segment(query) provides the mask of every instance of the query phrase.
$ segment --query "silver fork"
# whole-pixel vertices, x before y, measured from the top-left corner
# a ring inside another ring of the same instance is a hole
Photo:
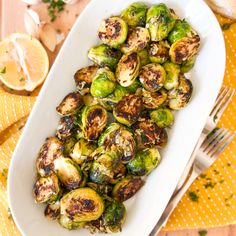
[[[173,195],[164,211],[161,216],[159,220],[149,235],[150,236],[154,236],[160,231],[161,227],[165,225],[171,214],[185,193],[191,185],[196,178],[212,165],[219,155],[224,149],[233,139],[236,135],[227,129],[221,128],[220,129],[216,129],[210,133],[203,142],[197,152],[195,156],[193,164],[191,166],[189,176],[185,182],[175,195]]]

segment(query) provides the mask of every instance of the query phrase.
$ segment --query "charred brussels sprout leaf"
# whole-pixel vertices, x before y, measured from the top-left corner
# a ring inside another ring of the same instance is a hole
[[[142,50],[146,47],[150,40],[150,37],[148,29],[141,27],[137,27],[135,28],[130,28],[128,36],[125,44],[121,47],[121,51],[124,53],[128,53],[141,51]]]
[[[130,86],[136,78],[138,76],[140,65],[140,61],[139,57],[137,53],[133,52],[134,53],[131,53],[123,55],[118,64],[116,70],[116,76],[117,80],[121,86],[126,87]]]
[[[98,219],[102,214],[104,210],[104,204],[102,199],[95,191],[90,188],[85,187],[87,188],[80,188],[72,191],[63,196],[60,202],[61,206],[61,214],[68,217],[74,221],[77,222],[85,222]]]
[[[130,5],[125,9],[122,12],[121,17],[126,21],[128,25],[132,27],[141,26],[145,26],[146,21],[146,17],[147,7],[144,3],[139,2],[135,2]]]
[[[150,148],[138,152],[136,155],[135,159],[134,159],[127,164],[127,167],[130,172],[134,175],[140,176],[147,175],[154,169],[155,169],[160,162],[161,158],[161,157],[157,148]]]
[[[60,140],[64,140],[70,137],[72,134],[75,128],[74,122],[74,118],[71,116],[65,116],[61,117],[61,118],[59,122],[59,124],[57,128],[56,135]]]
[[[170,109],[166,108],[160,108],[156,110],[150,112],[151,119],[156,123],[158,127],[163,128],[168,127],[172,125],[174,121],[174,116]]]
[[[158,90],[162,87],[163,87],[166,77],[166,73],[164,69],[161,65],[155,63],[151,63],[143,67],[142,68],[139,75],[139,79],[145,89],[151,92],[154,92]]]
[[[133,94],[125,96],[124,96],[116,105],[113,111],[113,114],[116,120],[119,122],[128,126],[130,126],[137,121],[141,113],[142,107],[142,100],[140,97]]]
[[[164,63],[163,66],[166,72],[166,79],[164,85],[165,89],[169,90],[177,87],[179,82],[178,82],[180,70],[180,66],[171,62],[168,61]]]
[[[91,182],[89,182],[88,181],[87,186],[94,190],[101,195],[105,195],[109,194],[112,190],[112,185],[104,184],[99,184]]]
[[[97,74],[94,78],[92,83],[90,91],[92,96],[101,98],[106,97],[114,91],[116,85],[115,82],[116,81],[115,78],[114,73],[107,68],[102,68],[98,70]]]
[[[149,55],[147,49],[144,49],[140,51],[139,50],[138,55],[140,59],[140,63],[141,67],[146,65],[150,63]]]
[[[105,109],[101,106],[99,105],[93,105],[95,106],[91,106],[85,107],[82,113],[82,124],[85,138],[92,141],[97,139],[100,134],[105,127],[107,123],[107,113]]]
[[[114,70],[116,68],[117,64],[121,57],[121,52],[111,48],[108,46],[104,44],[103,44],[91,48],[88,53],[88,56],[90,60],[102,67],[108,66],[111,70]]]
[[[158,42],[154,42],[150,44],[148,52],[149,54],[150,61],[154,63],[159,63],[161,64],[168,60],[169,56],[169,49],[170,47],[167,41],[162,41]]]
[[[86,222],[78,222],[71,220],[72,219],[67,216],[63,215],[61,215],[59,221],[60,225],[65,228],[70,230],[83,228],[85,226]]]
[[[144,182],[141,178],[135,177],[126,177],[120,181],[114,186],[112,194],[113,198],[118,201],[121,202],[125,201],[134,196],[144,184]]]
[[[51,203],[56,201],[58,197],[58,195],[60,191],[59,183],[58,179],[56,175],[53,174],[47,177],[40,177],[35,183],[33,187],[33,192],[34,198],[37,203],[43,203],[47,202]]]
[[[60,214],[60,203],[61,202],[57,201],[54,203],[47,204],[46,208],[45,209],[44,214],[47,218],[51,220],[55,220],[59,218]]]
[[[194,66],[196,59],[196,55],[194,55],[194,56],[190,58],[181,65],[181,69],[180,67],[182,73],[186,73],[190,71]]]
[[[93,77],[96,75],[98,68],[96,65],[91,65],[93,66],[90,66],[80,69],[75,73],[74,78],[76,85],[77,88],[80,93],[83,94],[89,93],[91,84],[92,84]]]
[[[125,21],[122,19],[118,17],[114,16],[107,19],[103,20],[99,28],[98,36],[102,41],[105,44],[109,45],[110,47],[117,48],[123,43],[124,43],[127,37],[128,31],[128,27]]]

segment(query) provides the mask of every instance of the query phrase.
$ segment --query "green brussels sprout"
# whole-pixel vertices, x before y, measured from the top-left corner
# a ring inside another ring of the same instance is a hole
[[[60,115],[64,116],[73,114],[77,112],[83,105],[83,100],[81,94],[78,92],[72,92],[67,95],[57,107],[56,110]]]
[[[117,121],[128,126],[130,126],[137,121],[141,113],[142,107],[142,100],[139,96],[132,94],[125,96],[118,102],[114,108],[113,113],[114,116]]]
[[[71,137],[69,138],[68,138],[64,141],[63,145],[64,149],[63,152],[64,156],[69,156],[69,155],[71,152],[73,148],[76,143],[77,140],[75,139],[77,138]]]
[[[80,69],[75,73],[74,78],[76,85],[76,87],[80,93],[84,95],[84,94],[89,93],[91,84],[92,84],[93,79],[97,72],[98,68],[98,66],[94,65],[93,65]]]
[[[142,176],[150,174],[151,171],[156,168],[159,163],[160,163],[161,157],[157,148],[150,148],[138,152],[133,160],[128,163],[127,166],[128,169],[133,175]]]
[[[156,123],[158,127],[163,128],[168,127],[172,125],[174,121],[174,116],[170,109],[166,108],[159,108],[159,109],[151,111],[150,114],[151,119]]]
[[[55,168],[55,171],[62,184],[64,185],[66,189],[70,190],[75,189],[81,186],[83,179],[82,173],[78,165],[69,158],[66,158],[62,157],[57,159],[54,161]]]
[[[103,43],[113,48],[119,48],[120,45],[124,43],[127,37],[128,31],[128,27],[125,21],[122,19],[116,16],[113,16],[102,21],[102,22],[99,28],[98,33],[99,38],[101,39]]]
[[[174,110],[178,110],[185,107],[189,102],[192,95],[193,87],[191,81],[182,76],[183,77],[179,78],[179,86],[174,90],[169,92],[169,107]]]
[[[176,19],[173,16],[170,11],[165,4],[161,3],[162,4],[154,5],[148,9],[147,15],[146,28],[148,28],[151,36],[151,41],[160,41],[166,38],[171,30],[172,30],[175,24]]]
[[[141,85],[140,81],[137,79],[135,79],[132,84],[127,87],[126,86],[127,91],[131,93],[135,93],[137,91],[138,87],[142,86]]]
[[[80,139],[75,145],[73,148],[72,153],[71,151],[70,155],[74,162],[75,162],[80,165],[84,164],[83,163],[88,161],[91,160],[90,156],[95,149],[96,149],[96,145],[84,139]]]
[[[135,195],[140,189],[144,184],[144,182],[141,178],[137,177],[127,177],[123,179],[116,184],[113,189],[112,196],[114,199],[120,202],[126,201],[127,200]]]
[[[138,55],[140,59],[140,63],[141,67],[142,67],[150,63],[149,55],[147,49],[144,49],[140,51],[139,50]]]
[[[82,125],[85,138],[92,141],[97,139],[100,134],[105,127],[107,123],[107,116],[108,118],[107,112],[102,106],[98,105],[93,105],[95,106],[88,106],[83,109],[82,114]]]
[[[169,49],[170,47],[167,41],[162,41],[158,42],[155,42],[151,43],[148,50],[149,56],[150,61],[154,63],[159,63],[161,64],[168,60],[169,56]]]
[[[143,86],[147,91],[154,92],[158,90],[162,87],[163,87],[166,77],[166,73],[164,69],[161,65],[155,63],[151,63],[143,67],[142,68],[139,75],[139,79]]]
[[[116,86],[115,82],[116,80],[113,72],[111,71],[107,68],[102,68],[100,69],[99,69],[96,75],[93,80],[90,91],[92,96],[101,98],[106,97],[113,92]]]
[[[140,65],[140,61],[139,57],[137,53],[133,52],[134,53],[131,53],[123,55],[118,64],[116,70],[116,78],[120,85],[124,87],[126,87],[130,86],[137,77],[139,72]]]
[[[132,27],[141,26],[141,27],[145,26],[146,21],[146,17],[147,7],[144,3],[139,2],[135,2],[130,5],[125,9],[122,11],[121,16],[127,23],[128,25]]]
[[[137,27],[135,28],[130,28],[126,42],[126,43],[121,46],[121,50],[123,53],[127,53],[136,52],[143,50],[148,44],[150,40],[150,37],[148,29],[141,27]]]
[[[104,210],[104,204],[102,199],[97,193],[97,192],[90,188],[86,187],[85,188],[81,188],[74,190],[71,191],[63,196],[60,201],[61,207],[61,215],[67,216],[70,219],[76,222],[85,222],[98,219],[102,214]]]
[[[182,73],[186,73],[190,71],[194,66],[197,56],[195,55],[193,56],[186,61],[182,64],[180,69]]]
[[[37,203],[44,203],[46,202],[51,203],[56,201],[60,192],[59,182],[57,176],[53,174],[47,177],[40,177],[35,183],[33,187],[33,192],[34,198]]]
[[[70,217],[63,215],[61,215],[59,219],[59,224],[63,227],[70,230],[84,228],[85,224],[87,223],[85,222],[77,222],[70,219]]]
[[[142,101],[145,108],[150,109],[155,109],[162,105],[167,99],[167,92],[163,89],[160,90],[156,92],[150,92],[144,89],[142,89]]]
[[[176,64],[181,64],[187,61],[195,55],[196,55],[199,49],[200,45],[200,37],[197,35],[196,35],[192,37],[185,37],[177,41],[171,45],[169,53],[170,57],[172,62]]]
[[[164,88],[168,90],[172,89],[177,87],[179,82],[178,82],[180,70],[180,66],[169,61],[168,61],[164,63],[163,66],[166,72],[166,79],[164,84]]]
[[[90,60],[102,67],[108,66],[111,70],[114,70],[116,67],[121,57],[121,52],[111,48],[108,46],[104,44],[102,44],[91,48],[88,53],[88,56]]]
[[[54,202],[56,203],[51,203],[47,204],[47,205],[44,212],[45,217],[46,217],[50,220],[55,220],[59,218],[60,214],[60,202],[58,201]]]
[[[59,139],[63,141],[68,138],[72,135],[74,130],[75,130],[74,117],[72,116],[65,116],[61,117],[61,118],[59,122],[59,124],[56,131],[56,135]]]
[[[51,138],[47,138],[45,143],[42,146],[39,152],[36,163],[37,171],[38,172],[40,176],[47,176],[53,173],[54,171],[54,160],[58,158],[63,155],[63,146],[61,142],[55,137],[49,137]]]
[[[112,192],[113,187],[111,185],[105,184],[99,184],[91,182],[89,182],[88,181],[87,186],[94,190],[99,194],[102,195],[106,195],[110,193],[111,192]]]

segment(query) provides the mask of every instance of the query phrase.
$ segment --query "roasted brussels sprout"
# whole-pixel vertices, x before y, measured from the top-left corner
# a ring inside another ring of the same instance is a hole
[[[99,184],[91,182],[89,182],[88,181],[87,186],[94,190],[99,194],[102,195],[106,195],[110,193],[110,191],[111,193],[113,188],[112,185],[104,184]]]
[[[148,29],[141,27],[137,27],[135,28],[131,28],[130,27],[126,43],[121,46],[121,50],[123,53],[127,53],[136,52],[143,50],[146,47],[150,40],[150,37]]]
[[[145,89],[151,92],[154,92],[160,89],[164,84],[166,77],[166,73],[164,69],[161,65],[155,63],[151,63],[143,67],[142,68],[139,75],[139,79]]]
[[[158,42],[155,42],[151,43],[148,50],[149,56],[150,61],[154,63],[159,63],[161,64],[168,60],[169,56],[169,49],[170,47],[167,41],[162,41]]]
[[[45,209],[44,214],[47,218],[51,220],[55,220],[59,218],[60,214],[60,202],[58,201],[54,202],[56,203],[51,203],[47,204],[46,208]]]
[[[137,177],[126,177],[120,181],[114,186],[112,194],[113,198],[118,201],[121,202],[125,201],[134,196],[138,191],[144,184],[144,182],[141,178]]]
[[[51,138],[47,138],[46,141],[41,148],[38,155],[36,163],[37,171],[41,176],[46,176],[52,174],[54,171],[54,160],[58,158],[63,155],[63,146],[61,142],[55,137],[49,137]]]
[[[157,148],[150,148],[138,152],[133,160],[128,163],[127,166],[128,169],[133,175],[142,176],[150,174],[151,171],[156,168],[159,163],[160,163],[161,157]]]
[[[102,44],[91,48],[88,53],[88,55],[89,59],[100,66],[104,67],[107,66],[112,70],[114,70],[116,67],[121,57],[121,52],[111,48],[108,46],[104,44]]]
[[[138,54],[134,52],[132,53],[131,53],[123,55],[118,64],[116,70],[116,78],[120,85],[124,87],[127,87],[131,85],[138,75],[139,71],[140,64],[140,60]]]
[[[191,58],[197,53],[200,46],[200,37],[197,35],[196,35],[192,37],[185,37],[177,41],[173,44],[171,45],[169,53],[170,57],[172,62],[177,64],[181,64],[187,61]]]
[[[160,90],[156,92],[150,92],[144,89],[142,89],[142,101],[145,108],[150,109],[155,109],[162,105],[167,99],[167,92],[163,89]]]
[[[78,92],[72,92],[67,95],[57,107],[56,109],[59,114],[64,116],[66,115],[70,115],[76,113],[78,109],[80,109],[83,105],[83,99],[80,93]]]
[[[75,145],[70,155],[74,162],[75,161],[77,164],[81,165],[85,162],[86,162],[90,160],[90,156],[95,149],[96,149],[96,145],[84,139],[80,139]]]
[[[182,76],[183,77],[179,78],[179,84],[178,88],[172,91],[170,91],[169,96],[169,107],[174,110],[178,110],[185,107],[188,103],[190,99],[192,94],[193,88],[191,81]]]
[[[168,8],[165,4],[161,3],[161,4],[151,6],[148,11],[147,13],[147,17],[146,26],[149,30],[151,36],[151,40],[154,41],[160,41],[166,38],[171,30],[172,30],[175,24],[176,19],[173,16]]]
[[[174,121],[174,116],[170,109],[166,108],[159,108],[159,109],[151,111],[150,114],[151,119],[156,123],[158,127],[163,128],[168,127],[172,125]]]
[[[70,190],[75,189],[81,186],[83,179],[82,173],[78,165],[69,158],[60,157],[54,161],[55,169],[55,171],[62,184],[64,185],[66,189]]]
[[[127,91],[131,93],[135,93],[140,86],[141,88],[141,84],[139,80],[137,79],[135,79],[131,85],[127,87],[126,86]]]
[[[74,119],[72,116],[65,116],[61,117],[61,118],[59,122],[59,124],[56,131],[56,135],[60,140],[64,140],[70,137],[72,134],[75,128]]]
[[[114,73],[107,68],[102,68],[100,69],[99,69],[96,75],[93,80],[90,91],[92,96],[101,98],[106,97],[114,91],[116,85],[115,84],[116,79],[115,78]]]
[[[92,189],[87,187],[85,188],[81,188],[74,190],[71,191],[62,197],[60,201],[61,207],[61,214],[68,217],[72,220],[76,222],[85,222],[98,219],[102,214],[104,210],[104,204],[102,198]]]
[[[37,203],[43,203],[47,202],[51,203],[56,201],[60,192],[59,182],[57,176],[53,174],[47,177],[40,177],[35,183],[33,187],[33,192],[34,198]]]
[[[180,69],[182,73],[186,73],[190,71],[194,66],[196,59],[196,55],[194,55],[194,56],[190,58],[182,64]]]
[[[166,79],[164,85],[165,89],[169,90],[177,87],[179,82],[178,81],[180,70],[180,66],[171,62],[168,61],[164,63],[163,66],[166,72]]]
[[[100,134],[105,127],[107,123],[107,112],[102,106],[98,105],[93,105],[95,106],[88,106],[83,109],[82,116],[82,124],[85,138],[92,141],[97,139]]]
[[[64,141],[63,145],[64,149],[63,152],[64,156],[69,156],[73,148],[77,141],[76,138],[72,137],[69,138],[68,138]]]
[[[125,21],[122,19],[116,16],[114,16],[107,19],[103,20],[99,28],[98,36],[102,41],[105,44],[109,45],[110,47],[117,48],[122,44],[124,43],[127,37],[128,31],[128,27]]]
[[[139,2],[135,2],[130,5],[125,9],[122,11],[121,16],[127,23],[130,27],[142,26],[140,27],[145,26],[146,21],[146,17],[147,7],[144,3]]]
[[[138,96],[133,94],[129,94],[131,95],[124,96],[116,105],[113,111],[113,114],[116,120],[119,122],[128,126],[130,126],[134,123],[136,122],[140,115],[142,108],[142,101],[141,97]]]
[[[150,63],[149,55],[147,49],[144,49],[140,51],[139,50],[138,55],[140,59],[140,63],[141,67],[142,67]]]
[[[60,225],[65,228],[70,230],[82,228],[86,225],[86,222],[78,222],[71,220],[71,218],[67,216],[63,215],[61,215],[59,221]]]
[[[81,94],[84,94],[89,93],[91,84],[92,84],[93,77],[96,75],[98,68],[96,65],[93,65],[80,69],[75,73],[74,78],[76,85],[77,89],[79,90]]]

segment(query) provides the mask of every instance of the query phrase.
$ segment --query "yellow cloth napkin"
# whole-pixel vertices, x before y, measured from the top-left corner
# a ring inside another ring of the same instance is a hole
[[[217,161],[204,175],[196,180],[185,195],[173,213],[164,230],[173,230],[187,228],[200,228],[213,227],[236,223],[236,157],[236,141],[234,140]],[[21,130],[35,101],[35,97],[31,97],[15,95],[6,92],[0,88],[0,235],[7,236],[7,235],[14,236],[20,234],[13,221],[8,208],[6,189],[7,175],[10,160],[16,144],[20,136]],[[236,88],[236,23],[228,30],[224,31],[224,35],[226,44],[227,58],[227,63],[224,81],[224,85]],[[219,125],[229,128],[236,131],[236,95],[222,118]],[[221,24],[227,20],[217,16]],[[191,200],[189,195],[193,196]]]

